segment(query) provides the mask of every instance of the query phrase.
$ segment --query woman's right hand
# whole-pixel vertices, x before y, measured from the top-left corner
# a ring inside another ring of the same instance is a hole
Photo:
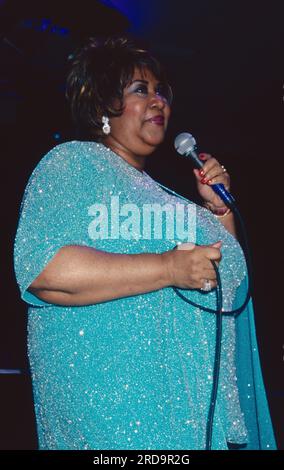
[[[210,245],[196,245],[192,243],[184,243],[177,245],[176,249],[162,253],[168,285],[186,289],[199,289],[203,288],[205,280],[210,280],[211,282],[212,289],[217,286],[216,273],[210,260],[214,260],[218,266],[222,256],[220,251],[222,242],[220,241]]]

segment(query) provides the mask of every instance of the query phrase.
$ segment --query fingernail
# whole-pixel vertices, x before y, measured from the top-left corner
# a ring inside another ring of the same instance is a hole
[[[209,184],[212,184],[212,180],[210,178],[208,181]]]
[[[207,180],[208,181],[206,178],[202,178],[201,181],[202,184],[207,184]]]
[[[205,159],[205,154],[201,154],[203,153],[199,154],[199,158],[201,159]]]
[[[204,172],[201,168],[199,171],[199,172],[201,176],[204,176],[205,173]]]

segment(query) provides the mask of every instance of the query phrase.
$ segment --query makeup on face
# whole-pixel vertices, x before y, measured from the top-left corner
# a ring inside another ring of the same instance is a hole
[[[127,88],[127,92],[134,93],[143,97],[147,97],[150,92],[149,81],[142,79],[137,79],[132,81]],[[161,98],[164,102],[170,106],[173,98],[172,93],[171,87],[166,83],[162,83],[160,82],[155,85],[154,90],[155,95]]]

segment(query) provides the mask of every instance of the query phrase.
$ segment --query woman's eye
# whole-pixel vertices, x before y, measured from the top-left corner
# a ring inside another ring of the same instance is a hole
[[[148,91],[146,86],[140,85],[142,86],[138,86],[135,90],[135,92],[139,93],[140,94],[147,94]]]

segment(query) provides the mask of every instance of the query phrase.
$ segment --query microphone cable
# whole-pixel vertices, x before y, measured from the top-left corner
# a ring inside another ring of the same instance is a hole
[[[223,304],[222,287],[220,275],[217,265],[214,260],[210,260],[212,264],[215,271],[217,280],[216,293],[216,310],[214,310],[216,321],[216,331],[215,348],[213,372],[213,381],[211,393],[209,409],[206,426],[206,439],[205,450],[211,450],[212,444],[213,426],[214,420],[214,416],[216,405],[219,381],[220,371],[221,357],[222,335],[223,324],[222,319],[222,306]],[[197,306],[201,309],[206,311],[211,310],[206,308],[202,306],[199,306],[182,295],[177,288],[173,286],[173,290],[184,300],[194,306]]]
[[[216,407],[220,370],[221,357],[222,335],[222,330],[223,326],[222,317],[222,303],[223,305],[222,288],[220,274],[216,264],[212,259],[211,262],[215,270],[217,279],[216,300],[216,308],[218,312],[216,315],[216,330],[215,351],[212,389],[211,393],[209,410],[207,419],[206,428],[206,441],[205,450],[211,450],[212,444],[213,427],[214,419],[215,407]]]
[[[216,273],[217,284],[216,291],[216,310],[207,308],[190,301],[175,287],[173,286],[174,291],[184,300],[194,306],[206,312],[213,313],[216,315],[216,338],[213,383],[206,429],[206,450],[211,450],[214,414],[216,404],[219,378],[221,351],[222,329],[222,315],[228,315],[236,317],[245,309],[252,296],[252,266],[248,241],[245,226],[241,215],[236,206],[236,202],[232,195],[227,191],[223,184],[215,184],[211,187],[217,195],[223,200],[228,207],[230,207],[240,224],[240,228],[243,238],[244,246],[242,246],[246,264],[248,276],[248,284],[246,297],[242,306],[234,310],[226,311],[223,309],[222,288],[220,275],[215,263],[211,260]],[[197,150],[195,138],[189,133],[180,133],[176,138],[174,145],[177,152],[182,156],[191,158],[195,167],[199,169],[203,169],[204,162],[200,160]],[[260,445],[260,438],[259,427],[257,423],[258,429],[258,440]],[[162,186],[166,191],[169,188]],[[181,197],[173,192],[172,193],[179,197]],[[257,413],[257,405],[256,407],[256,415]]]
[[[233,316],[236,318],[246,307],[252,297],[252,265],[247,234],[244,222],[240,213],[235,203],[231,208],[239,223],[243,241],[242,247],[245,259],[248,276],[248,286],[245,299],[242,305],[234,310],[228,311],[223,310],[223,306],[222,285],[219,270],[214,260],[210,260],[216,273],[217,284],[215,294],[216,292],[216,310],[205,307],[190,300],[180,292],[179,288],[172,286],[175,293],[187,303],[204,311],[216,315],[216,332],[215,349],[213,371],[213,382],[211,392],[210,402],[206,425],[206,439],[205,450],[211,450],[212,446],[212,441],[214,418],[218,392],[221,358],[222,336],[223,325],[222,318],[224,316]],[[163,189],[172,194],[185,200],[190,203],[190,201],[184,197],[177,194],[168,188],[158,183]],[[173,249],[177,249],[176,245]],[[258,433],[258,440],[259,438],[259,431]]]

